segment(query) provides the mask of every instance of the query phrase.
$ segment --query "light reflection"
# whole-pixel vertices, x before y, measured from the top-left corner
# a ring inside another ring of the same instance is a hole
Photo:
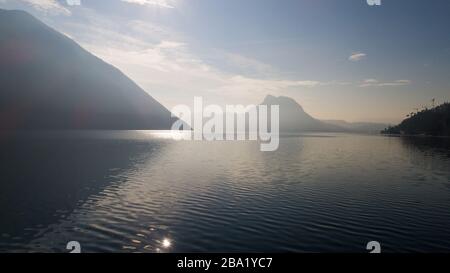
[[[170,240],[166,238],[164,238],[162,242],[162,246],[165,248],[169,248],[171,245],[172,244]]]
[[[192,131],[188,130],[183,130],[185,131],[179,130],[172,130],[160,131],[162,130],[156,131],[149,131],[141,130],[137,132],[139,132],[152,137],[162,139],[183,140],[190,140],[192,135]]]

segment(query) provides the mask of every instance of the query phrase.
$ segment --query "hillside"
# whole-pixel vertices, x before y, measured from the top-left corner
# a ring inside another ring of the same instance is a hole
[[[322,132],[342,132],[347,130],[339,126],[331,124],[326,123],[312,117],[312,116],[305,112],[301,105],[291,98],[283,96],[276,97],[271,95],[268,95],[261,104],[269,106],[272,105],[279,105],[280,111],[280,132],[305,132],[309,131]]]
[[[85,50],[71,39],[47,26],[26,12],[4,10],[0,10],[0,129],[5,130],[80,129],[170,129],[173,120],[169,111],[120,71]]]
[[[399,125],[392,127],[387,128],[381,132],[384,134],[392,134],[415,135],[445,136],[450,136],[450,103],[445,103],[441,105],[431,109],[427,109],[413,114],[408,118],[402,121]]]

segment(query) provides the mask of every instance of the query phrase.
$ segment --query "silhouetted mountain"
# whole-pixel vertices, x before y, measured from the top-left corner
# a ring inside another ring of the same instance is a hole
[[[268,95],[261,104],[269,106],[272,105],[279,105],[280,113],[280,132],[304,132],[308,131],[327,132],[342,132],[347,130],[339,126],[334,125],[326,123],[314,118],[305,112],[301,106],[293,99],[288,97],[281,96],[279,97],[275,97],[271,95]]]
[[[392,127],[387,128],[381,133],[386,134],[393,134],[416,135],[450,136],[450,103],[445,103],[441,105],[434,108],[430,109],[423,110],[417,113],[413,113],[406,119],[402,121],[399,125]]]
[[[170,112],[116,68],[89,53],[72,40],[47,26],[25,12],[0,10],[0,129],[169,129],[173,121]]]
[[[349,122],[342,120],[322,120],[323,122],[335,125],[353,132],[368,133],[378,133],[389,125],[381,123],[361,122]]]

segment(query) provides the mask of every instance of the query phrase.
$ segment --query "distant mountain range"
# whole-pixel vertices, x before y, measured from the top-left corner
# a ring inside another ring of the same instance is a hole
[[[349,122],[341,120],[323,120],[323,122],[335,125],[346,130],[348,130],[352,132],[371,133],[379,133],[380,131],[385,129],[388,125],[383,123],[360,122]]]
[[[160,129],[170,129],[173,122],[170,112],[120,71],[91,54],[67,37],[47,26],[26,12],[0,10],[0,129]]]
[[[342,131],[343,129],[338,126],[331,124],[326,123],[316,119],[311,116],[304,111],[301,105],[297,103],[294,99],[287,97],[283,96],[277,97],[270,95],[268,95],[261,104],[269,106],[274,105],[279,105],[280,113],[280,132],[287,132],[285,133],[293,132],[316,131],[326,132],[331,131]]]
[[[404,120],[397,126],[389,127],[382,131],[383,134],[415,135],[445,136],[450,136],[450,103],[445,103],[431,109],[426,109],[416,113],[411,113],[408,118]]]
[[[306,113],[300,104],[291,98],[283,96],[277,97],[268,95],[261,104],[264,105],[280,105],[280,131],[288,133],[301,132],[348,132],[371,133],[377,133],[388,126],[385,124],[357,122],[359,123],[350,123],[345,121],[329,120],[319,120]]]

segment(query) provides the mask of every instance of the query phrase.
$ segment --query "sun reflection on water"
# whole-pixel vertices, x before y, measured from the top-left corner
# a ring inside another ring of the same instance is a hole
[[[171,240],[167,238],[165,238],[162,240],[162,244],[163,248],[170,248],[172,244]]]
[[[190,140],[192,135],[192,131],[188,130],[181,131],[175,130],[164,130],[166,131],[160,130],[157,131],[153,130],[148,131],[142,130],[138,131],[136,131],[146,136],[149,136],[153,138],[163,139],[180,140]]]

